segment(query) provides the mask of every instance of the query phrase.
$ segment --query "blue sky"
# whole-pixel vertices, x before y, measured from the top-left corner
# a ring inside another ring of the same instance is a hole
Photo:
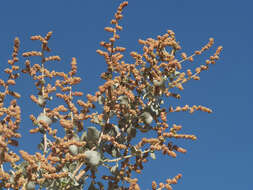
[[[159,0],[153,1],[135,0],[129,0],[129,4],[123,13],[124,17],[120,24],[124,27],[120,34],[121,38],[117,45],[127,47],[125,61],[129,63],[134,61],[127,55],[132,51],[141,52],[142,47],[137,42],[139,38],[144,39],[150,37],[154,38],[158,35],[163,34],[169,29],[174,31],[178,40],[186,53],[190,54],[205,44],[211,36],[215,39],[215,46],[194,62],[185,64],[187,68],[193,69],[204,62],[207,57],[212,54],[220,44],[224,47],[220,60],[207,71],[200,74],[201,81],[191,81],[184,85],[185,90],[181,94],[182,100],[170,99],[169,104],[178,105],[203,105],[213,109],[213,114],[198,112],[192,115],[185,113],[173,113],[168,116],[169,126],[174,123],[183,125],[182,133],[196,134],[198,140],[193,142],[189,140],[174,141],[184,147],[189,151],[184,155],[179,153],[177,158],[172,158],[160,155],[157,160],[148,162],[144,167],[144,172],[139,177],[139,183],[142,189],[151,189],[151,183],[153,179],[159,182],[165,182],[167,177],[172,177],[178,173],[182,173],[183,177],[174,188],[178,190],[191,189],[203,190],[226,189],[234,190],[239,189],[248,190],[252,189],[252,171],[253,167],[252,136],[252,98],[253,93],[251,73],[253,69],[252,58],[252,35],[253,31],[252,22],[253,15],[252,11],[253,3],[249,0],[234,1],[214,0],[210,1],[196,0],[187,0],[169,1]],[[0,1],[0,60],[1,78],[4,78],[3,70],[6,66],[12,52],[13,41],[16,36],[20,37],[21,45],[20,54],[27,51],[40,49],[39,43],[30,41],[30,36],[39,34],[43,36],[49,31],[53,30],[53,35],[49,45],[54,53],[62,58],[61,63],[52,63],[48,68],[67,72],[72,57],[76,57],[78,64],[78,76],[82,77],[82,82],[79,88],[84,92],[94,93],[102,82],[99,78],[101,72],[106,71],[106,65],[102,57],[96,53],[100,40],[107,40],[109,36],[104,27],[109,25],[115,11],[121,1],[111,0],[61,1],[57,0],[25,1]],[[30,135],[27,131],[33,127],[31,122],[27,116],[32,113],[36,115],[41,111],[29,100],[28,95],[37,91],[30,78],[26,76],[23,80],[18,81],[17,91],[22,95],[21,101],[23,121],[21,125],[20,132],[24,138],[19,147],[24,147],[29,153],[33,153],[39,141],[40,135]],[[20,64],[24,66],[24,59],[20,57]],[[33,63],[39,60],[34,59]]]

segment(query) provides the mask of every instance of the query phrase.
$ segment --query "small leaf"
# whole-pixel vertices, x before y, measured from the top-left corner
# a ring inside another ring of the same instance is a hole
[[[104,104],[105,100],[104,95],[103,97],[102,95],[98,97],[98,102],[100,105]]]
[[[156,156],[154,152],[150,152],[150,157],[154,160],[156,160]]]
[[[115,164],[117,165],[115,165],[110,168],[110,172],[115,175],[118,174],[119,170],[118,169],[118,163]]]
[[[89,128],[88,126],[87,137],[88,142],[93,143],[97,143],[97,142],[99,138],[100,132],[96,127],[90,126]]]
[[[149,125],[150,124],[152,123],[153,119],[152,115],[148,112],[146,111],[142,113],[141,116],[140,116],[144,123]]]

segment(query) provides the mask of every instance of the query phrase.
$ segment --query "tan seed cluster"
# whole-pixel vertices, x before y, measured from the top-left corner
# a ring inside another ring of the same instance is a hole
[[[103,184],[98,182],[97,166],[105,167],[111,174],[102,176],[103,181],[108,182],[108,189],[120,189],[120,184],[127,183],[130,190],[141,190],[137,178],[133,178],[133,174],[141,174],[144,169],[144,164],[151,159],[155,159],[155,153],[160,153],[176,159],[177,153],[187,153],[186,149],[176,144],[176,139],[185,139],[196,140],[197,136],[190,134],[181,134],[182,126],[175,124],[170,125],[169,114],[182,111],[192,113],[198,110],[212,114],[212,110],[202,105],[167,107],[163,105],[162,97],[181,99],[181,94],[174,92],[175,88],[182,91],[186,82],[190,80],[200,80],[199,76],[201,72],[209,69],[210,64],[215,64],[219,57],[223,46],[218,47],[214,53],[204,63],[192,69],[187,69],[183,72],[185,62],[194,62],[195,57],[210,49],[214,44],[214,39],[210,38],[208,43],[189,56],[183,51],[178,57],[177,54],[182,48],[176,38],[175,33],[171,30],[167,30],[165,34],[159,35],[155,38],[139,39],[139,43],[142,47],[142,53],[131,51],[130,56],[134,59],[133,63],[126,63],[123,59],[127,48],[115,45],[120,38],[119,33],[124,28],[119,23],[123,16],[122,11],[129,3],[125,1],[119,5],[110,25],[103,29],[110,35],[107,41],[101,41],[100,45],[103,50],[98,49],[96,52],[103,57],[108,69],[99,76],[105,81],[100,85],[95,93],[84,93],[75,89],[82,81],[81,77],[76,76],[78,70],[76,57],[70,60],[70,69],[67,73],[46,69],[47,64],[61,61],[60,55],[46,55],[52,50],[48,47],[53,31],[48,32],[45,36],[33,35],[30,39],[41,43],[41,49],[29,51],[22,54],[25,59],[24,66],[21,72],[29,75],[34,81],[37,92],[29,96],[32,102],[39,106],[40,113],[30,113],[30,119],[35,127],[29,128],[30,134],[39,133],[43,136],[39,148],[42,153],[36,152],[34,156],[23,150],[18,151],[25,162],[23,167],[16,163],[20,160],[19,156],[10,150],[9,146],[18,146],[20,142],[14,138],[21,138],[21,134],[17,133],[21,120],[21,110],[16,100],[22,96],[15,91],[16,79],[20,77],[20,66],[16,65],[19,60],[18,55],[20,44],[19,39],[15,37],[12,57],[8,62],[8,67],[2,70],[8,76],[7,80],[0,79],[0,85],[3,90],[0,94],[0,152],[2,156],[0,160],[0,179],[2,188],[23,189],[30,185],[44,185],[50,180],[75,180],[91,178],[90,188],[84,183],[86,189],[104,188]],[[167,179],[165,183],[152,182],[152,190],[166,189],[172,190],[172,185],[177,183],[183,175],[179,174],[171,179]],[[72,189],[77,188],[71,183],[66,184],[62,182],[53,188],[62,189]],[[4,171],[3,165],[9,162],[14,169],[10,172]],[[50,104],[56,98],[64,103],[54,107]],[[33,64],[32,60],[34,56],[40,57],[41,62]],[[8,106],[5,100],[9,94],[11,98]],[[154,132],[155,136],[147,138],[148,132]],[[88,126],[86,122],[91,122],[95,126]],[[133,141],[136,137],[140,137],[138,141]],[[60,135],[59,131],[63,131],[64,136]],[[100,105],[100,110],[94,111]]]

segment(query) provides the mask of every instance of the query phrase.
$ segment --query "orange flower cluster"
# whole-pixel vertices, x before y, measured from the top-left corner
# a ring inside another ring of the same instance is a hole
[[[212,110],[204,106],[198,105],[200,106],[193,105],[191,108],[189,105],[185,105],[184,107],[177,106],[174,110],[172,107],[170,107],[169,112],[176,112],[185,111],[189,111],[189,113],[192,113],[198,110],[209,113],[212,113]]]
[[[167,133],[168,132],[164,133],[163,132],[163,137],[169,138],[173,138],[180,139],[178,138],[187,139],[195,140],[198,138],[194,135],[182,134],[175,134],[171,132]]]
[[[172,184],[177,184],[179,179],[182,177],[182,174],[179,174],[172,179],[167,179],[165,184],[161,182],[160,184],[159,182],[159,188],[157,188],[158,186],[156,182],[154,181],[152,181],[152,190],[160,190],[164,189],[171,190],[173,189],[171,185]]]
[[[201,79],[197,75],[202,71],[208,69],[208,65],[202,65],[194,70],[197,72],[194,75],[190,69],[188,69],[186,74],[178,71],[182,69],[182,63],[187,60],[193,62],[193,58],[195,55],[199,55],[208,49],[213,45],[214,41],[211,37],[208,43],[201,50],[197,51],[192,55],[188,57],[185,53],[181,54],[183,60],[179,61],[175,59],[175,53],[182,48],[175,39],[175,33],[169,29],[166,34],[157,37],[157,40],[150,38],[146,40],[139,40],[140,44],[144,45],[143,50],[144,51],[143,55],[136,52],[131,52],[130,54],[135,60],[135,64],[125,64],[125,62],[120,60],[124,57],[121,52],[125,51],[125,48],[114,47],[115,38],[110,38],[108,43],[103,41],[99,44],[104,47],[108,51],[96,50],[100,55],[104,56],[106,62],[108,66],[108,71],[101,74],[101,78],[107,80],[104,85],[100,86],[99,89],[98,97],[104,93],[107,98],[104,103],[104,112],[108,113],[112,110],[116,110],[117,116],[120,120],[120,114],[135,116],[141,115],[138,105],[144,108],[146,107],[145,103],[132,92],[136,89],[137,94],[142,94],[144,90],[151,89],[151,95],[157,95],[161,96],[163,93],[167,96],[171,96],[179,99],[181,95],[167,91],[175,87],[181,90],[184,89],[182,84],[191,79],[197,80]],[[166,115],[167,111],[160,111],[161,124],[153,129],[157,130],[158,136],[157,140],[148,140],[144,137],[136,146],[138,149],[144,146],[145,144],[150,143],[150,150],[157,150],[176,158],[176,154],[173,150],[183,153],[186,153],[185,149],[175,145],[172,147],[164,145],[165,138],[183,138],[196,140],[196,135],[176,134],[183,127],[179,126],[173,125],[169,133],[163,131],[168,127]],[[168,112],[188,111],[192,113],[196,110],[200,110],[208,113],[212,113],[212,110],[203,106],[191,106],[187,105],[183,107],[178,106],[175,110],[171,107],[169,108]],[[118,28],[106,27],[105,30],[115,35]],[[138,126],[137,128],[142,132],[146,132],[150,130],[150,128],[146,126]],[[216,51],[215,55],[216,59],[222,48],[223,47],[219,47]],[[167,89],[165,83],[166,78],[170,79],[169,87]],[[165,51],[167,46],[172,47],[172,51],[170,52]],[[102,139],[109,141],[112,139],[103,135]],[[133,111],[129,105],[134,102],[135,108]],[[121,74],[119,76],[115,76],[113,81],[113,72]],[[128,97],[123,102],[122,100],[121,95]],[[117,96],[121,100],[120,105],[117,102]],[[158,124],[157,116],[152,115],[157,123]],[[127,130],[128,125],[126,125],[122,130]],[[112,25],[118,22],[112,21]],[[134,78],[134,80],[131,79],[131,73]],[[123,84],[115,88],[119,83]],[[147,68],[147,64],[149,64],[150,68]],[[179,72],[178,76],[174,73]],[[138,66],[142,66],[139,70]],[[151,100],[148,104],[152,104]]]
[[[4,181],[10,178],[10,174],[2,169],[5,162],[9,162],[12,164],[20,160],[20,157],[9,149],[8,145],[14,146],[18,146],[18,141],[12,138],[20,138],[21,134],[17,133],[17,128],[18,130],[21,120],[21,109],[18,105],[16,99],[10,100],[10,104],[8,107],[4,107],[5,98],[9,95],[15,98],[19,98],[21,97],[19,93],[11,90],[16,84],[16,80],[21,75],[17,72],[20,68],[14,64],[19,61],[18,55],[20,44],[19,38],[14,38],[14,44],[12,56],[12,59],[8,60],[9,68],[4,69],[4,71],[8,76],[6,81],[0,79],[0,86],[2,86],[4,90],[3,92],[0,92],[0,115],[1,119],[0,130],[0,154],[2,155],[0,161],[1,168],[0,171],[0,177],[2,181]],[[9,182],[5,185],[10,187]]]
[[[21,154],[22,158],[24,158],[29,164],[29,168],[36,169],[37,169],[38,165],[37,167],[36,162],[34,156],[33,156],[22,150],[20,150],[19,153]]]
[[[61,60],[59,56],[48,56],[50,57],[46,57],[45,60],[46,61],[60,61]]]
[[[36,56],[42,56],[42,52],[34,51],[29,52],[23,53],[24,58],[25,57]]]
[[[62,172],[60,173],[56,174],[58,173],[48,174],[44,174],[43,177],[47,179],[52,179],[63,178],[68,176],[68,173],[66,172]]]
[[[133,179],[129,181],[130,183],[130,185],[129,190],[140,190],[140,188],[138,184],[137,185],[138,179],[136,178],[134,179]]]

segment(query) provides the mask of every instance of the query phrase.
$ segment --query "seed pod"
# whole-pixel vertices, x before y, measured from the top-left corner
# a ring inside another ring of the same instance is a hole
[[[84,154],[88,165],[90,165],[92,167],[98,166],[100,162],[101,158],[101,154],[99,152],[91,150],[87,150],[89,151],[85,151]]]

